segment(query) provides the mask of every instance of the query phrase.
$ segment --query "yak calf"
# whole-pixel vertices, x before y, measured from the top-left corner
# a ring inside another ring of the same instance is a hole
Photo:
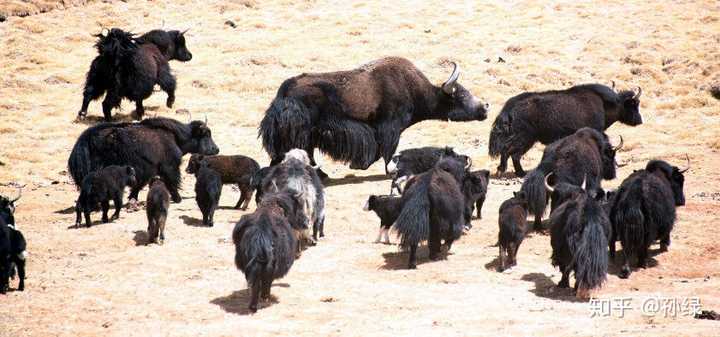
[[[170,195],[169,191],[162,180],[159,176],[156,176],[151,179],[149,184],[150,188],[147,196],[146,211],[148,222],[148,243],[152,243],[163,244],[165,239],[164,232],[170,201]]]
[[[136,176],[134,168],[130,166],[125,166],[111,165],[89,174],[82,180],[81,191],[79,197],[76,203],[76,226],[80,227],[81,221],[81,213],[84,213],[85,223],[88,228],[92,225],[90,217],[91,212],[96,209],[99,203],[102,208],[102,222],[105,223],[109,222],[108,216],[109,206],[109,201],[112,200],[116,209],[112,216],[112,220],[118,219],[122,205],[125,186],[132,187],[136,185]]]
[[[202,161],[195,173],[196,180],[195,189],[195,198],[203,216],[203,224],[212,227],[213,223],[214,213],[218,206],[221,194],[222,186],[222,182],[221,175],[217,172],[209,167],[209,163]]]
[[[399,196],[390,195],[384,196],[370,195],[363,209],[366,211],[373,211],[380,219],[380,228],[375,243],[380,243],[383,235],[384,235],[384,244],[390,244],[389,235],[389,229],[398,217],[402,208],[402,198]]]
[[[26,251],[26,242],[24,236],[17,228],[14,219],[15,206],[21,195],[21,190],[19,195],[12,200],[4,196],[0,196],[0,294],[5,294],[9,286],[10,279],[16,270],[18,275],[19,280],[18,291],[24,291]]]
[[[187,167],[186,172],[193,175],[198,169],[201,162],[206,162],[210,168],[219,173],[223,184],[237,184],[241,194],[240,198],[235,206],[236,209],[246,210],[251,199],[254,189],[252,185],[252,178],[260,168],[258,163],[254,159],[240,155],[227,156],[221,155],[207,156],[200,154],[193,154],[190,159]]]
[[[500,272],[517,264],[516,256],[519,248],[527,233],[527,200],[523,191],[519,192],[515,192],[513,197],[503,202],[500,207],[498,220],[499,226],[498,239],[500,268]]]

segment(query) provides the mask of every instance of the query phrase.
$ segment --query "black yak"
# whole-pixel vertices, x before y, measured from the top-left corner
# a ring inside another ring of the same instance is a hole
[[[304,203],[303,209],[312,226],[312,238],[308,233],[304,233],[303,241],[313,246],[317,241],[319,237],[324,237],[325,203],[324,188],[321,181],[314,168],[309,165],[310,159],[305,151],[298,149],[292,149],[285,154],[285,159],[279,164],[271,167],[264,178],[261,184],[262,194],[288,189],[299,193]]]
[[[298,245],[297,240],[297,229],[307,227],[308,220],[304,215],[302,201],[291,192],[285,190],[278,193],[267,193],[254,213],[242,216],[234,228],[232,236],[235,247],[235,264],[245,275],[251,294],[249,308],[250,312],[256,312],[259,298],[269,299],[272,282],[276,279],[284,277],[289,271],[295,259]]]
[[[153,92],[156,83],[168,94],[166,104],[168,108],[172,107],[175,99],[176,80],[171,71],[168,61],[155,44],[151,43],[137,44],[132,34],[117,28],[113,28],[108,31],[107,35],[97,34],[98,41],[95,46],[99,54],[92,62],[86,77],[83,93],[83,100],[81,108],[78,114],[78,119],[86,116],[89,103],[105,94],[105,98],[102,103],[104,117],[106,122],[111,121],[111,110],[120,106],[121,101],[124,97],[136,103],[135,115],[136,119],[141,120],[144,114],[143,100],[147,99]]]
[[[481,210],[485,200],[487,192],[487,188],[489,180],[489,176],[490,172],[487,170],[478,170],[480,171],[467,172],[467,173],[462,184],[462,188],[465,199],[465,211],[464,213],[468,229],[471,228],[471,219],[474,209],[477,208],[477,218],[482,219]]]
[[[316,147],[336,160],[349,163],[351,169],[365,169],[382,157],[387,165],[396,150],[402,131],[420,121],[433,119],[459,121],[485,120],[487,107],[457,82],[460,72],[456,64],[448,80],[441,86],[432,85],[422,72],[406,59],[397,57],[388,57],[373,61],[353,70],[327,73],[305,73],[284,81],[266,112],[258,130],[264,147],[272,159],[271,166],[283,160],[284,153],[294,148],[304,149],[310,156],[311,165],[315,166],[313,151]],[[322,179],[327,176],[320,170]]]
[[[380,228],[375,243],[380,243],[384,234],[384,244],[390,244],[389,235],[389,230],[399,215],[402,209],[402,199],[400,196],[390,195],[384,196],[374,195],[370,195],[363,209],[366,211],[373,211],[380,219]]]
[[[423,147],[419,148],[414,148],[400,151],[400,153],[394,155],[386,166],[386,172],[392,175],[391,190],[391,195],[395,189],[398,193],[402,193],[401,182],[405,180],[410,176],[419,174],[427,171],[433,168],[439,160],[445,157],[452,157],[464,161],[469,168],[472,163],[471,159],[467,156],[456,153],[452,147]]]
[[[500,268],[500,272],[517,264],[516,256],[519,248],[527,233],[527,201],[523,191],[519,192],[514,192],[513,197],[503,202],[499,209],[498,223],[499,225],[498,239]]]
[[[638,267],[645,268],[649,247],[655,240],[660,240],[661,251],[666,251],[670,243],[670,235],[676,219],[676,206],[682,206],[686,203],[683,190],[684,180],[684,174],[689,168],[689,157],[688,167],[684,169],[673,166],[662,160],[650,160],[644,170],[636,171],[626,178],[619,187],[612,201],[610,216],[613,226],[613,235],[610,240],[610,253],[614,258],[615,250],[615,240],[620,239],[623,248],[621,278],[628,278],[631,272],[630,263],[632,258],[636,256],[638,260]]]
[[[206,162],[209,167],[220,174],[223,184],[236,184],[242,194],[234,208],[238,209],[246,210],[251,199],[254,189],[251,183],[252,178],[260,168],[258,163],[252,158],[241,155],[225,156],[226,155],[207,156],[200,154],[193,154],[190,158],[186,169],[186,173],[193,174],[197,171],[201,162]]]
[[[154,176],[149,183],[150,188],[147,195],[146,208],[146,213],[148,221],[148,243],[152,243],[163,244],[165,239],[164,231],[170,203],[170,194],[162,180],[159,176]]]
[[[199,164],[199,166],[195,172],[196,181],[195,188],[195,198],[198,206],[202,213],[204,225],[212,227],[214,223],[214,213],[218,207],[222,188],[222,179],[220,173],[209,167],[208,162],[204,161]]]
[[[576,296],[582,299],[588,298],[590,290],[601,287],[607,277],[608,259],[607,245],[611,230],[609,219],[602,207],[588,192],[580,187],[562,182],[556,185],[557,189],[563,189],[567,194],[564,202],[551,212],[550,223],[552,254],[552,264],[559,267],[563,275],[557,287],[565,288],[569,287],[569,274],[574,271]],[[554,187],[546,186],[551,192]]]
[[[259,169],[255,173],[251,179],[251,186],[255,191],[255,199],[256,205],[259,205],[262,198],[263,193],[262,188],[262,184],[264,179],[268,174],[273,167],[267,166]]]
[[[617,147],[613,147],[605,134],[591,128],[581,128],[571,135],[552,143],[545,148],[540,164],[525,177],[521,190],[525,192],[528,201],[529,213],[535,215],[534,230],[541,230],[541,219],[545,211],[548,199],[548,195],[544,183],[547,176],[551,174],[554,181],[553,185],[564,182],[579,186],[585,182],[587,191],[593,195],[601,189],[601,179],[614,179],[616,175],[616,164],[615,157],[616,153],[623,145],[622,139]]]
[[[586,84],[575,86],[565,90],[523,93],[508,100],[494,121],[490,135],[489,146],[490,157],[500,156],[500,163],[497,169],[498,174],[505,172],[508,158],[512,158],[516,175],[523,177],[525,173],[520,162],[521,157],[538,141],[544,144],[549,144],[572,134],[583,127],[588,127],[602,132],[617,121],[634,127],[642,123],[642,118],[639,112],[639,99],[642,92],[638,87],[637,93],[630,91],[615,92],[613,88],[598,84]]]
[[[447,158],[440,161],[433,169],[415,177],[408,185],[402,197],[403,206],[394,226],[400,238],[400,245],[410,250],[408,265],[409,269],[416,269],[416,252],[419,243],[427,240],[429,249],[429,259],[437,260],[441,251],[441,240],[443,240],[449,250],[455,240],[459,239],[465,226],[464,211],[464,197],[461,188],[465,173],[465,169],[463,163],[453,158]]]
[[[202,121],[193,121],[187,124],[172,119],[162,118],[149,118],[137,123],[103,123],[90,127],[81,134],[75,144],[68,160],[68,169],[76,185],[80,186],[85,176],[91,172],[110,165],[129,165],[135,168],[137,183],[131,190],[129,200],[137,201],[139,191],[144,187],[153,176],[160,176],[169,189],[173,202],[180,202],[181,198],[178,192],[181,182],[180,166],[184,153],[195,153],[214,155],[220,151],[212,138],[210,129]]]
[[[187,30],[181,32],[177,30],[172,30],[168,31],[156,29],[150,31],[135,39],[138,44],[142,44],[151,43],[155,45],[165,58],[168,61],[173,60],[177,60],[182,62],[186,62],[192,60],[192,53],[186,48],[185,34]]]
[[[125,187],[132,187],[137,185],[136,173],[133,167],[127,166],[110,165],[88,174],[83,180],[81,185],[80,194],[76,202],[76,226],[79,227],[81,223],[81,212],[84,216],[87,228],[92,225],[90,217],[91,212],[96,209],[98,204],[101,204],[102,214],[102,222],[106,223],[110,221],[108,218],[109,202],[113,201],[115,209],[111,219],[114,220],[118,219],[123,202],[123,198]]]
[[[17,228],[14,217],[16,202],[20,199],[21,193],[12,200],[4,196],[0,196],[0,294],[5,294],[9,287],[10,280],[16,269],[19,280],[18,291],[24,291],[26,254],[26,242],[24,236]]]

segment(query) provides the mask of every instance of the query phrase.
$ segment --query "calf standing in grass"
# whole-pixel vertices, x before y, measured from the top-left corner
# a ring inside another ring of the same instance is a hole
[[[384,244],[390,244],[389,235],[389,230],[399,215],[402,208],[402,198],[399,196],[390,195],[386,196],[382,196],[370,195],[364,207],[364,211],[373,211],[380,219],[380,229],[375,243],[380,243],[383,235],[384,235]]]
[[[160,244],[164,243],[165,238],[164,234],[165,224],[167,218],[170,201],[170,196],[169,192],[161,178],[158,176],[154,176],[149,183],[150,187],[147,197],[146,208],[148,223],[148,243],[156,243]]]
[[[118,219],[122,204],[125,186],[132,187],[136,185],[136,177],[134,168],[130,166],[125,166],[111,165],[89,174],[84,178],[82,182],[80,195],[76,203],[76,226],[80,227],[81,221],[81,214],[83,212],[87,228],[91,226],[90,213],[100,204],[102,208],[102,223],[108,223],[109,200],[113,200],[115,211],[112,217],[112,220]]]
[[[295,259],[298,246],[297,237],[298,231],[308,227],[308,221],[303,210],[303,201],[292,191],[284,190],[278,193],[270,193],[266,195],[254,213],[242,216],[233,231],[232,236],[235,247],[235,266],[244,273],[251,293],[249,308],[250,312],[256,312],[259,298],[267,300],[270,296],[271,285],[274,280],[284,277],[289,271]]]
[[[498,220],[499,224],[498,243],[499,249],[500,271],[503,271],[517,264],[516,255],[521,243],[524,239],[527,231],[527,202],[524,192],[514,192],[514,196],[502,203],[500,207]]]
[[[202,161],[195,173],[196,179],[195,189],[196,201],[203,215],[203,224],[212,227],[213,223],[214,213],[218,206],[221,194],[222,186],[222,182],[221,175],[217,172],[209,167],[207,162]]]
[[[260,168],[258,163],[254,159],[241,155],[227,156],[221,155],[207,156],[199,154],[193,154],[190,159],[187,167],[186,172],[193,175],[198,169],[201,162],[207,162],[208,167],[219,173],[223,184],[237,184],[241,194],[240,198],[235,206],[236,209],[246,210],[251,199],[254,189],[252,185],[252,178]]]

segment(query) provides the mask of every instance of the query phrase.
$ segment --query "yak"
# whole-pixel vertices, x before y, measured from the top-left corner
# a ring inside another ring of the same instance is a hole
[[[186,173],[193,174],[199,169],[201,163],[206,162],[210,168],[217,172],[221,175],[222,184],[237,184],[240,191],[241,195],[234,209],[246,210],[251,200],[254,189],[251,183],[252,178],[260,168],[258,163],[253,159],[249,157],[241,155],[225,156],[226,155],[206,156],[199,154],[195,154],[191,156],[186,169]]]
[[[652,160],[648,162],[644,170],[635,171],[623,181],[613,197],[609,215],[613,225],[613,234],[609,241],[610,255],[614,257],[616,239],[620,240],[623,248],[621,273],[618,275],[622,278],[628,278],[631,273],[630,263],[632,258],[636,256],[638,260],[637,266],[645,269],[648,256],[649,246],[656,240],[660,239],[660,251],[667,251],[670,241],[670,234],[676,220],[676,207],[685,205],[685,198],[683,190],[684,180],[684,173],[690,168],[688,156],[688,166],[682,169],[661,160]]]
[[[491,130],[489,142],[489,155],[494,158],[500,156],[500,163],[497,169],[498,175],[506,171],[508,158],[512,158],[516,175],[522,177],[526,174],[520,163],[521,157],[538,141],[546,145],[570,135],[585,126],[601,132],[608,128],[617,121],[632,126],[642,124],[642,118],[639,112],[639,99],[643,90],[638,88],[637,92],[629,91],[616,92],[613,88],[598,84],[582,84],[567,89],[541,92],[527,92],[511,98],[506,103],[494,122]]]
[[[26,251],[26,241],[23,235],[17,228],[14,217],[16,203],[20,198],[22,194],[21,188],[18,195],[15,199],[10,199],[4,196],[0,196],[0,294],[5,294],[9,286],[9,282],[16,270],[19,280],[17,291],[24,291]]]
[[[500,266],[499,270],[502,271],[517,264],[516,256],[519,248],[527,233],[527,201],[523,191],[519,192],[514,192],[513,197],[503,202],[499,208],[498,225],[499,225],[498,238],[499,256]]]
[[[370,195],[367,200],[363,209],[365,211],[373,211],[380,219],[380,228],[375,243],[380,243],[384,234],[384,244],[390,244],[389,235],[389,231],[392,225],[400,214],[403,205],[401,196],[391,195]]]
[[[462,189],[462,184],[465,174],[464,164],[454,158],[446,158],[437,163],[435,168],[419,175],[409,182],[402,197],[402,209],[397,219],[393,225],[400,238],[400,246],[409,249],[408,269],[416,269],[416,253],[419,243],[427,240],[429,249],[429,259],[437,260],[441,251],[441,240],[443,240],[449,250],[455,240],[459,239],[465,226],[464,211],[465,204]]]
[[[124,192],[126,186],[131,187],[135,186],[137,182],[135,170],[132,166],[125,166],[111,165],[92,172],[85,177],[82,182],[80,194],[76,204],[76,227],[79,227],[81,223],[81,215],[83,213],[87,227],[91,227],[91,213],[100,203],[102,212],[102,222],[106,223],[110,221],[108,217],[109,203],[112,199],[115,209],[111,219],[114,220],[118,219],[122,205]]]
[[[616,152],[622,148],[623,144],[622,137],[618,146],[614,147],[609,141],[606,135],[592,128],[581,128],[571,135],[555,142],[545,148],[540,164],[525,177],[521,189],[526,195],[528,201],[529,213],[535,215],[534,230],[541,230],[541,219],[545,211],[548,199],[548,194],[545,188],[545,180],[549,174],[554,178],[554,185],[564,182],[579,186],[585,183],[589,193],[595,195],[601,188],[601,179],[614,179],[616,175],[616,168],[617,164],[615,158]]]
[[[111,122],[111,109],[119,107],[123,97],[136,103],[135,118],[141,120],[144,114],[143,100],[147,99],[153,92],[154,87],[157,83],[168,95],[166,102],[168,108],[173,106],[175,99],[176,79],[172,73],[167,59],[154,43],[137,44],[133,34],[117,28],[111,28],[106,35],[100,34],[95,35],[98,39],[95,45],[99,55],[93,60],[87,73],[83,93],[83,102],[77,117],[81,119],[86,117],[90,101],[95,100],[106,94],[102,104],[104,118],[106,122]]]
[[[477,207],[477,218],[482,219],[481,213],[482,207],[485,201],[487,192],[487,188],[489,180],[489,176],[490,172],[487,170],[477,170],[479,171],[467,172],[462,185],[463,192],[465,199],[465,213],[464,213],[468,229],[472,228],[471,221],[472,214]]]
[[[244,273],[251,292],[249,307],[250,312],[256,312],[259,298],[269,299],[272,281],[284,277],[289,271],[295,260],[298,245],[297,234],[298,229],[306,228],[308,220],[304,215],[302,202],[294,192],[285,190],[275,193],[270,193],[265,196],[254,213],[242,216],[234,228],[232,236],[235,247],[235,266]]]
[[[546,185],[547,189],[552,192],[556,189],[562,189],[566,195],[563,203],[551,212],[550,219],[552,255],[552,264],[559,267],[562,277],[557,287],[564,288],[569,287],[569,274],[574,271],[576,296],[582,299],[587,299],[591,290],[601,287],[607,277],[608,259],[607,244],[611,229],[610,222],[606,213],[602,207],[588,191],[580,187],[562,182],[553,187]]]
[[[110,165],[130,165],[135,169],[137,184],[131,188],[129,199],[136,202],[140,191],[152,177],[157,175],[161,177],[169,189],[173,202],[179,203],[181,198],[178,192],[181,182],[180,166],[183,155],[189,153],[216,155],[219,150],[212,137],[210,128],[202,121],[193,121],[186,124],[169,118],[149,118],[140,122],[132,123],[102,123],[86,129],[79,137],[75,144],[68,160],[68,169],[76,185],[80,185],[88,173]]]
[[[150,180],[149,185],[150,187],[147,195],[146,208],[146,214],[148,221],[148,243],[164,244],[165,239],[164,231],[169,208],[170,198],[170,194],[161,178],[159,176],[155,176]]]
[[[136,43],[141,44],[151,43],[155,45],[167,61],[173,60],[177,60],[182,62],[186,62],[192,60],[192,53],[187,49],[186,45],[185,34],[187,30],[181,32],[177,30],[172,30],[168,31],[157,29],[150,31],[135,39]]]
[[[325,199],[324,188],[321,181],[314,168],[310,166],[310,159],[307,153],[300,149],[292,149],[286,153],[283,162],[270,168],[261,182],[262,195],[271,192],[277,192],[286,189],[298,192],[304,203],[303,209],[308,219],[310,219],[312,226],[312,238],[308,233],[304,233],[303,242],[313,245],[318,241],[318,237],[324,237],[325,205]]]
[[[425,147],[408,149],[400,151],[400,153],[394,155],[386,166],[386,172],[392,176],[391,189],[391,195],[396,189],[401,195],[402,191],[400,184],[410,176],[419,174],[427,171],[433,168],[439,160],[445,157],[454,157],[467,163],[467,168],[472,165],[471,159],[467,156],[456,153],[453,148],[447,147]]]
[[[218,207],[222,189],[222,178],[221,174],[211,168],[207,162],[203,160],[195,172],[196,181],[195,188],[195,199],[199,208],[201,211],[204,225],[212,227],[214,224],[214,214]]]
[[[387,57],[370,62],[353,70],[323,73],[306,73],[285,80],[279,88],[259,127],[258,136],[262,138],[263,147],[271,158],[271,166],[283,160],[284,153],[294,148],[304,149],[310,155],[311,165],[315,166],[313,152],[316,147],[335,160],[350,164],[351,169],[366,169],[382,156],[387,166],[398,145],[401,133],[410,126],[423,120],[480,121],[487,118],[487,105],[483,104],[461,85],[456,82],[461,72],[456,63],[448,80],[440,86],[432,85],[424,74],[407,59],[396,57]],[[320,170],[319,174],[323,179],[328,176]]]

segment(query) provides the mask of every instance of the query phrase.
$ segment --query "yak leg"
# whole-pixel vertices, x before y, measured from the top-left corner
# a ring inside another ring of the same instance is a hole
[[[647,266],[647,262],[649,249],[649,245],[644,245],[640,250],[638,253],[638,262],[637,266],[640,268],[646,268]]]
[[[481,211],[485,200],[485,197],[480,197],[476,202],[477,217],[478,219],[482,219]]]
[[[538,232],[542,231],[542,214],[540,215],[535,215],[534,223],[533,224],[534,230]]]
[[[252,198],[253,192],[254,192],[252,188],[250,188],[244,192],[245,194],[245,201],[241,208],[241,210],[247,210],[247,209]]]
[[[507,152],[510,156],[512,160],[516,176],[521,177],[525,177],[526,173],[522,167],[520,159],[533,145],[536,141],[518,141],[517,145],[512,145]]]
[[[241,193],[240,197],[237,203],[234,208],[239,209],[246,210],[252,195],[252,190],[251,188],[248,192],[241,184],[238,184],[238,187]]]
[[[181,203],[182,199],[178,191],[181,184],[180,175],[177,166],[173,168],[170,164],[160,165],[159,172],[160,175],[166,183],[169,191],[171,195],[171,200],[175,203]]]
[[[625,244],[623,244],[622,261],[622,265],[621,270],[618,276],[623,279],[627,279],[630,275],[631,274],[630,261],[631,257],[629,253],[627,252],[628,248]]]
[[[17,289],[19,291],[24,291],[25,271],[25,267],[26,261],[19,257],[15,257],[15,266],[16,264],[19,280],[19,285]]]
[[[499,175],[505,172],[507,168],[507,163],[509,156],[507,153],[503,152],[500,157],[500,163],[497,168],[497,174]]]
[[[504,245],[498,245],[499,247],[499,253],[500,267],[500,271],[504,271],[505,270],[507,265],[506,262],[506,252],[505,247],[502,246]]]
[[[113,214],[111,219],[114,220],[119,219],[120,211],[122,204],[123,197],[121,193],[117,193],[119,194],[116,194],[113,200],[113,201],[115,208],[114,214]]]
[[[145,112],[145,109],[143,105],[142,99],[138,99],[136,102],[135,119],[138,120],[142,120],[143,117]]]
[[[271,288],[271,281],[265,281],[263,285],[262,294],[261,293],[261,298],[265,300],[269,300],[270,296]]]
[[[159,243],[163,245],[165,238],[164,233],[166,218],[167,218],[167,214],[161,214],[157,222],[159,234]]]
[[[428,242],[429,254],[429,259],[434,261],[439,259],[439,254],[441,250],[441,238],[439,233],[435,226],[431,226],[429,236]]]
[[[381,239],[384,232],[384,227],[381,225],[379,229],[379,231],[376,240],[375,239],[374,243],[381,243]]]
[[[90,207],[85,207],[83,210],[86,226],[89,227],[92,225],[91,219],[90,215],[91,211],[89,208]]]
[[[314,148],[307,148],[309,149],[305,149],[305,150],[309,157],[310,161],[310,165],[313,167],[318,167],[315,169],[316,173],[321,180],[322,182],[330,177],[319,167],[316,166],[318,166],[314,158]],[[282,159],[281,157],[280,160],[276,162],[279,163],[283,160]],[[274,159],[273,162],[271,162],[270,166],[273,166]]]
[[[418,243],[411,244],[410,248],[408,265],[408,269],[416,269],[417,261],[416,254],[418,246],[418,245]]]
[[[255,280],[257,281],[253,283],[251,287],[251,297],[249,306],[249,310],[253,313],[257,312],[257,308],[258,300],[262,285],[262,281],[260,280]]]
[[[560,268],[562,275],[561,281],[558,283],[558,287],[561,288],[569,288],[569,280],[570,268],[567,267],[569,266],[565,266],[561,265]]]
[[[101,203],[102,213],[102,217],[101,219],[103,223],[108,223],[109,221],[108,216],[108,212],[110,207],[109,204],[109,200],[103,200]]]
[[[0,294],[6,294],[6,292],[9,287],[9,278],[11,265],[9,257],[4,254],[0,254]]]
[[[669,247],[671,243],[670,233],[667,234],[661,238],[660,245],[660,251],[663,252],[667,252]]]
[[[153,243],[156,242],[157,234],[157,229],[158,229],[157,225],[157,221],[153,218],[149,218],[148,221],[148,227],[147,232],[148,236],[148,240],[147,244]]]
[[[214,223],[214,214],[217,206],[213,205],[210,209],[209,211],[208,218],[208,226],[213,227]]]
[[[614,260],[616,252],[616,232],[613,228],[611,231],[610,237],[608,241],[609,247],[609,257],[613,260]]]
[[[78,117],[83,117],[87,115],[87,111],[90,101],[97,99],[104,94],[108,87],[104,84],[106,74],[102,69],[102,61],[97,59],[92,62],[91,67],[86,80],[83,92],[83,100],[81,108],[78,113]]]
[[[389,227],[387,227],[383,229],[384,235],[384,243],[386,244],[390,244],[389,233]]]
[[[525,177],[526,173],[522,167],[520,159],[523,155],[519,153],[515,153],[511,156],[516,176],[521,177]]]
[[[171,109],[175,100],[176,81],[175,77],[171,74],[170,69],[168,65],[162,65],[158,71],[158,83],[162,90],[168,94],[168,97],[166,101],[166,106]]]
[[[319,226],[319,234],[320,238],[321,238],[325,237],[324,232],[324,223],[325,219],[324,214],[323,216],[319,221],[318,228]]]
[[[119,106],[121,101],[121,97],[113,90],[107,91],[107,93],[102,103],[103,112],[104,118],[106,122],[110,122],[112,118],[111,117],[111,112],[113,108]]]

